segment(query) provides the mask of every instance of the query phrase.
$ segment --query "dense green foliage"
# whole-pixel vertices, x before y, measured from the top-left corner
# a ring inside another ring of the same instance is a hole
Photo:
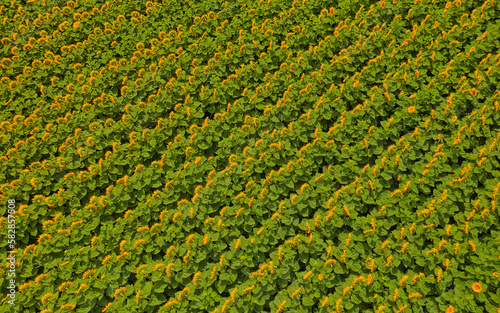
[[[0,70],[0,206],[2,233],[7,233],[7,200],[16,200],[16,304],[14,308],[3,297],[0,312],[373,312],[500,312],[500,232],[499,227],[500,149],[499,74],[500,0],[443,2],[438,0],[394,1],[345,0],[163,1],[30,0],[26,3],[15,0],[0,6],[2,44]],[[0,285],[8,286],[7,266],[1,263]],[[13,249],[5,235],[1,239],[2,255]]]

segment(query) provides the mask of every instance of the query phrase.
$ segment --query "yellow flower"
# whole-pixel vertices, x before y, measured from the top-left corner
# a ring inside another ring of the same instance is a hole
[[[197,278],[200,277],[201,277],[201,272],[196,272],[193,278],[193,285],[197,286],[198,285],[200,284],[198,283],[197,282]]]
[[[124,294],[125,291],[126,293],[126,289],[125,287],[121,287],[117,289],[116,288],[114,295],[114,296],[116,299],[120,296]]]
[[[413,113],[415,111],[415,107],[411,106],[408,108],[408,111],[409,113]]]
[[[472,284],[472,288],[474,292],[478,293],[481,292],[482,288],[480,284],[478,282],[474,282],[476,283]]]
[[[107,306],[106,304],[106,307],[100,312],[106,312],[107,308],[108,310],[112,303],[111,301],[110,304],[109,302]]]
[[[47,298],[52,297],[53,297],[55,296],[51,293],[47,293],[49,294],[45,294],[42,298],[41,301],[44,305],[46,303],[47,299]]]
[[[107,255],[102,262],[102,265],[105,266],[107,261],[112,257],[109,255]]]

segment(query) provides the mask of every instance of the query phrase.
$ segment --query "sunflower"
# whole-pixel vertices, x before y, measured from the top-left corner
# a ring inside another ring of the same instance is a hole
[[[472,288],[474,292],[478,293],[481,292],[482,288],[480,284],[478,282],[474,282],[476,283],[472,284]]]

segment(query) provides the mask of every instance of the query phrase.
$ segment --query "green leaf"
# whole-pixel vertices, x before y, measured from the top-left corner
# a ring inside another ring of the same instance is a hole
[[[153,286],[154,293],[161,293],[165,290],[163,289],[168,286],[163,280],[158,280],[160,281],[156,281]]]
[[[346,301],[341,303],[343,304],[345,309],[349,310],[353,308],[354,306],[354,304],[349,301]]]
[[[149,296],[149,295],[151,292],[153,285],[154,284],[150,281],[149,281],[145,283],[142,288],[142,292],[141,293],[145,296]]]
[[[226,272],[225,272],[221,274],[220,279],[222,281],[232,282],[231,281],[231,276]]]
[[[150,299],[149,304],[151,306],[157,306],[162,304],[166,302],[166,298],[163,294],[159,294],[157,297],[154,293],[151,297],[151,301]]]
[[[302,302],[304,306],[312,306],[316,303],[315,302],[308,294],[302,296]]]

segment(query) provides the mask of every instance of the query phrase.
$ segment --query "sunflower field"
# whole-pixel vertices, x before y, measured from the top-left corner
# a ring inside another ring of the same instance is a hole
[[[0,312],[60,313],[64,312],[257,313],[335,313],[500,312],[500,0],[479,0],[197,0],[5,0],[0,2],[0,252]]]

